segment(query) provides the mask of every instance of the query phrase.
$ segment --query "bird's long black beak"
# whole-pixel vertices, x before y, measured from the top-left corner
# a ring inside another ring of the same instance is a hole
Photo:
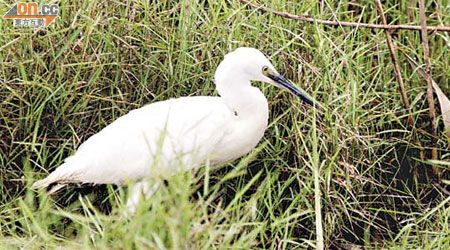
[[[302,100],[309,104],[317,109],[321,109],[320,105],[316,102],[303,91],[298,88],[291,83],[279,73],[273,72],[275,73],[270,73],[266,75],[268,77],[280,85],[280,87],[284,88],[284,89],[300,98]]]

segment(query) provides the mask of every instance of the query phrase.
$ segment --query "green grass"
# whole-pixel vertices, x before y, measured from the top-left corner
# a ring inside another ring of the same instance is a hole
[[[430,157],[431,136],[426,99],[426,84],[401,54],[397,52],[416,126],[408,126],[383,31],[322,26],[287,19],[248,8],[236,1],[178,1],[164,0],[152,2],[131,1],[60,1],[60,17],[46,29],[14,28],[11,20],[0,20],[0,243],[2,249],[21,247],[26,249],[51,248],[135,249],[258,248],[312,248],[316,245],[317,209],[321,210],[324,245],[331,249],[358,245],[377,248],[449,249],[450,245],[448,182],[440,182],[425,159]],[[208,166],[193,172],[181,173],[171,178],[148,200],[142,203],[136,216],[125,219],[123,205],[127,195],[127,188],[104,186],[92,189],[70,188],[53,198],[30,189],[32,183],[54,169],[86,139],[129,110],[154,102],[174,97],[215,94],[212,82],[215,68],[226,53],[240,46],[256,47],[269,56],[276,68],[326,106],[329,111],[317,116],[303,103],[286,93],[267,85],[257,83],[268,98],[270,107],[270,125],[263,140],[251,155],[216,169]],[[261,1],[268,6],[296,14],[306,13],[320,19],[379,23],[373,1]],[[429,33],[434,79],[448,96],[450,73],[449,33]],[[414,58],[420,65],[424,64],[420,33],[415,31],[392,31],[397,46]],[[427,1],[428,24],[433,25],[450,25],[450,4],[448,0]],[[382,3],[390,23],[407,23],[407,1],[388,1]],[[449,161],[449,140],[444,134],[440,115],[438,150],[440,160]],[[438,165],[444,179],[450,179],[448,165]],[[1,2],[1,13],[5,13],[15,2]],[[414,24],[419,25],[419,10],[414,8]]]

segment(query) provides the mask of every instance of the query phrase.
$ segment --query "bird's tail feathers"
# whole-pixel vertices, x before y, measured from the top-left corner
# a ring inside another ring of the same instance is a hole
[[[53,184],[57,184],[68,183],[74,181],[73,176],[73,171],[70,166],[71,165],[67,162],[60,166],[53,172],[50,175],[43,179],[35,182],[32,186],[33,189],[41,189],[46,188]],[[58,186],[57,191],[61,188],[66,185],[56,185]],[[53,191],[54,192],[57,190]]]

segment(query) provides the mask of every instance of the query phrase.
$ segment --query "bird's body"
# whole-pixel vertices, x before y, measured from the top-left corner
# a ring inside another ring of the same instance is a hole
[[[100,184],[109,183],[123,185],[131,181],[140,183],[134,190],[128,204],[133,212],[141,192],[150,193],[149,186],[144,180],[147,176],[164,178],[182,170],[186,170],[201,166],[207,159],[213,164],[221,164],[239,158],[253,149],[261,139],[267,127],[268,119],[268,107],[267,100],[259,89],[250,85],[252,80],[265,81],[286,89],[309,102],[313,102],[280,75],[276,71],[264,55],[256,49],[240,48],[227,55],[216,71],[215,81],[220,97],[199,96],[195,97],[184,97],[153,103],[132,111],[116,120],[83,143],[73,156],[68,157],[65,162],[46,178],[35,183],[33,187],[46,187],[55,183],[70,183],[74,182]]]
[[[154,103],[132,111],[119,118],[83,143],[74,155],[66,159],[64,164],[43,181],[52,182],[74,182],[100,184],[110,183],[123,185],[128,181],[138,181],[151,174],[157,176],[166,177],[175,171],[179,167],[187,170],[200,165],[209,157],[212,164],[219,164],[236,159],[247,153],[259,142],[267,126],[268,113],[267,102],[262,101],[258,106],[261,112],[257,112],[250,116],[243,116],[228,107],[221,98],[217,97],[197,96],[199,97],[183,97]]]

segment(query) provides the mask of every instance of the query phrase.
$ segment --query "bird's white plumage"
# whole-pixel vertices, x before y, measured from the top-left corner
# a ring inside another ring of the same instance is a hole
[[[132,111],[119,118],[83,143],[72,157],[67,158],[65,162],[46,178],[35,183],[33,187],[45,187],[55,183],[79,182],[84,183],[112,183],[122,185],[130,181],[141,181],[147,176],[165,177],[183,169],[189,169],[200,166],[207,158],[214,164],[220,164],[237,158],[248,153],[261,139],[267,126],[268,118],[268,109],[267,100],[259,89],[251,86],[251,80],[263,81],[276,85],[276,83],[261,73],[261,68],[267,67],[276,72],[272,65],[262,53],[253,48],[240,48],[225,57],[218,67],[215,76],[215,83],[220,97],[185,97],[153,103]],[[132,198],[134,205],[139,197],[135,192]],[[149,184],[141,185],[143,190],[150,190]]]
[[[231,133],[233,129],[228,121],[233,118],[231,112],[225,109],[220,98],[212,97],[195,97],[189,98],[185,97],[155,103],[132,111],[118,119],[83,143],[75,154],[66,161],[73,172],[70,179],[77,182],[98,183],[109,183],[124,184],[128,180],[137,181],[150,174],[155,175],[165,175],[167,171],[172,172],[171,168],[181,166],[188,168],[198,165],[210,154],[220,141],[224,137]],[[214,130],[210,128],[210,123],[219,126]],[[197,112],[188,112],[195,109]]]

